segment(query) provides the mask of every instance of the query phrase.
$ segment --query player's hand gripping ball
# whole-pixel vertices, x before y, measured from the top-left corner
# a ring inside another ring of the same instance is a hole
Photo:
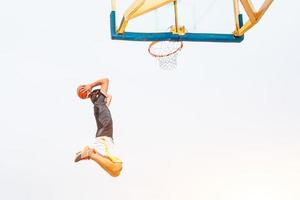
[[[82,85],[77,88],[77,93],[78,97],[82,99],[86,99],[88,96],[88,90],[84,87],[86,86]]]

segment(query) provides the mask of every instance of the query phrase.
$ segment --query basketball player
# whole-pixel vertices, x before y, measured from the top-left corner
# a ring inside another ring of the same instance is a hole
[[[94,104],[94,113],[97,125],[97,129],[95,141],[92,147],[87,146],[81,151],[76,154],[75,162],[90,159],[94,161],[98,164],[107,172],[112,176],[115,177],[119,176],[122,169],[122,161],[115,156],[113,149],[114,145],[113,138],[113,124],[110,111],[109,112],[108,106],[111,104],[112,96],[107,93],[109,84],[109,79],[105,78],[94,82],[94,83],[84,85],[80,85],[77,90],[77,93],[80,98],[85,99],[90,98],[92,103]],[[94,89],[99,85],[100,89]]]

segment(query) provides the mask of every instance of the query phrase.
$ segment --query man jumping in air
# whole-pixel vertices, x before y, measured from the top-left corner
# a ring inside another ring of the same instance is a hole
[[[84,99],[90,98],[94,106],[94,113],[97,125],[97,131],[95,141],[93,147],[86,146],[84,149],[76,154],[75,162],[90,159],[94,161],[98,164],[113,177],[119,176],[122,169],[122,161],[114,155],[113,146],[114,148],[113,137],[113,124],[110,111],[109,112],[108,106],[111,104],[112,96],[107,93],[109,84],[109,79],[105,78],[106,79],[101,79],[93,83],[84,85],[80,85],[77,90],[77,93],[87,94],[80,97]],[[100,89],[93,89],[98,86],[100,86]]]

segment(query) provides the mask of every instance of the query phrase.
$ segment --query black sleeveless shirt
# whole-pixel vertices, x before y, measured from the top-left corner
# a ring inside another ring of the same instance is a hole
[[[113,138],[113,124],[110,111],[106,105],[105,99],[106,97],[101,91],[100,89],[97,89],[92,91],[89,97],[94,105],[94,113],[97,125],[97,130],[96,137],[105,136]]]

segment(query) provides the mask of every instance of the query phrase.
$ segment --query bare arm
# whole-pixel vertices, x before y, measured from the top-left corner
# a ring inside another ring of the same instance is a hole
[[[105,101],[107,106],[109,106],[111,102],[112,98],[112,96],[108,94],[109,80],[108,78],[105,78],[98,80],[92,83],[88,86],[90,89],[91,90],[95,87],[100,86],[101,88],[101,92],[106,96]]]
[[[101,94],[102,93],[106,96],[105,101],[107,106],[109,106],[111,102],[112,98],[112,96],[108,94],[109,80],[108,78],[102,78],[104,79],[100,79],[90,84],[87,84],[79,86],[79,87],[83,87],[83,92],[88,92],[89,95],[92,91],[94,87],[100,86],[101,90]]]
[[[107,96],[108,95],[107,93],[109,85],[109,79],[107,78],[102,78],[104,79],[100,79],[90,84],[89,84],[92,90],[94,87],[100,86],[101,88],[101,92],[105,95]]]

